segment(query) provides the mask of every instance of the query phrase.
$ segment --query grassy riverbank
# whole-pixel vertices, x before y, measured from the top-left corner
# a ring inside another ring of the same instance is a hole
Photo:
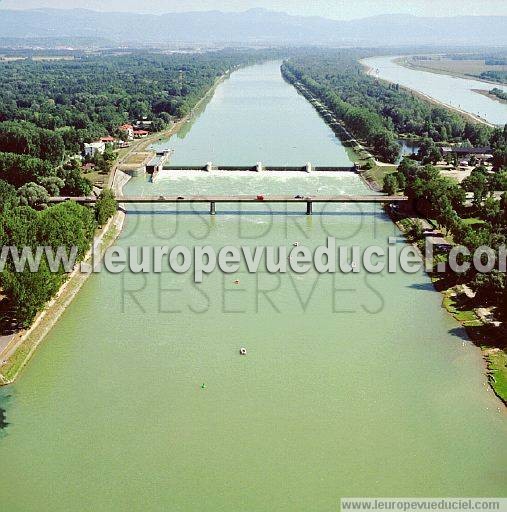
[[[389,174],[391,174],[397,171],[397,165],[379,165],[379,163],[374,163],[371,168],[366,170],[361,173],[363,180],[366,181],[369,187],[376,191],[383,191],[384,181],[385,177]]]
[[[505,340],[506,334],[504,329],[497,327],[492,324],[483,322],[472,306],[461,303],[463,295],[455,286],[442,291],[443,295],[442,306],[462,325],[471,341],[480,348],[487,367],[487,373],[488,381],[491,387],[500,400],[507,406],[507,356]]]

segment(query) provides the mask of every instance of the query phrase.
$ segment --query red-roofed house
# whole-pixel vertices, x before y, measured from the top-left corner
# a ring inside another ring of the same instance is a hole
[[[100,140],[105,143],[108,144],[106,143],[114,144],[116,141],[117,140],[113,137],[110,136],[106,137],[102,137]]]
[[[124,132],[127,134],[128,141],[134,139],[134,129],[132,125],[128,124],[125,124],[119,127],[119,131]]]
[[[145,130],[134,130],[134,138],[144,138],[148,136],[149,134],[149,132]]]

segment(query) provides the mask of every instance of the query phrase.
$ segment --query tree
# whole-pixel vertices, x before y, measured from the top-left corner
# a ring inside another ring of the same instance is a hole
[[[431,163],[435,164],[442,158],[440,150],[433,140],[434,139],[428,138],[424,138],[419,147],[418,153],[418,157],[423,164],[427,164]]]
[[[495,224],[500,222],[500,213],[501,209],[500,206],[500,202],[494,196],[490,196],[485,199],[483,204],[479,208],[479,214],[481,218],[491,224]]]
[[[0,153],[0,178],[8,182],[17,187],[19,187],[31,181],[36,181],[40,178],[50,176],[55,174],[54,168],[51,163],[29,155],[24,155],[12,153]]]
[[[495,150],[493,154],[493,169],[497,171],[502,169],[507,168],[507,146],[503,145]]]
[[[507,191],[507,170],[505,171],[499,171],[491,175],[488,175],[488,189],[492,191]]]
[[[500,221],[503,225],[507,225],[507,192],[504,192],[501,199],[500,204]]]
[[[79,260],[83,258],[89,247],[94,234],[96,225],[93,212],[90,208],[78,204],[72,201],[68,201],[54,206],[38,213],[38,219],[37,240],[40,245],[49,246],[54,248],[63,247],[77,247]]]
[[[61,191],[64,195],[75,196],[73,195],[82,196],[88,196],[92,191],[92,183],[81,175],[81,166],[76,164],[69,164],[58,170],[58,176],[65,182],[65,186]]]
[[[499,303],[500,299],[505,295],[506,287],[507,286],[505,273],[495,269],[487,273],[477,273],[471,283],[471,287],[476,291],[476,298],[483,303],[488,304],[492,304]]]
[[[61,162],[65,153],[65,149],[63,140],[59,134],[47,129],[40,128],[32,123],[24,121],[7,121],[0,123],[0,151],[28,155],[49,161],[53,164],[57,164]]]
[[[104,152],[102,156],[103,160],[109,163],[113,162],[116,158],[116,155],[111,144],[107,144]]]
[[[2,180],[0,180],[0,215],[8,210],[10,210],[19,205],[19,198],[17,195],[16,190],[13,186]]]
[[[415,179],[420,168],[419,163],[405,156],[399,165],[398,170],[399,174],[403,175],[406,182],[411,183]]]
[[[397,180],[398,188],[399,190],[404,191],[406,188],[407,184],[407,180],[404,174],[398,171],[395,174]]]
[[[41,263],[37,272],[32,272],[27,268],[22,272],[15,272],[11,270],[4,271],[2,277],[2,284],[7,295],[15,306],[17,319],[22,327],[29,327],[35,316],[44,306],[57,291],[62,282],[62,277],[51,273],[46,260],[42,258]]]
[[[20,248],[29,247],[34,250],[39,246],[48,246],[56,249],[64,247],[69,255],[72,247],[77,247],[77,261],[81,260],[89,248],[94,234],[96,224],[92,209],[73,202],[65,202],[38,212],[28,206],[13,207],[6,215],[0,215],[0,236],[2,243]],[[54,271],[50,270],[46,256],[43,255],[38,269],[33,273],[28,267],[22,272],[17,272],[9,260],[2,274],[2,285],[11,303],[21,325],[28,326],[36,314],[54,294],[65,280],[65,270],[62,266]]]
[[[377,154],[384,160],[388,162],[394,162],[398,157],[400,149],[400,146],[396,139],[395,133],[384,130],[374,135],[372,139],[374,151]]]
[[[468,177],[463,180],[462,185],[463,189],[474,194],[474,198],[473,201],[475,206],[479,207],[488,191],[488,180],[486,175],[479,168],[475,168],[472,172]]]
[[[97,223],[101,226],[105,225],[108,220],[114,215],[117,210],[117,202],[113,193],[110,189],[106,188],[101,191],[100,196],[95,205],[95,212]]]
[[[59,196],[61,189],[65,186],[65,182],[60,178],[55,176],[45,177],[39,179],[39,184],[44,187],[51,196]]]
[[[384,180],[383,191],[389,195],[394,195],[397,193],[398,189],[398,181],[395,175],[396,174],[387,174],[384,178]]]
[[[26,206],[30,206],[33,208],[42,208],[46,207],[49,200],[49,194],[45,188],[33,182],[31,182],[24,185],[18,190],[18,194],[20,199],[20,204]]]

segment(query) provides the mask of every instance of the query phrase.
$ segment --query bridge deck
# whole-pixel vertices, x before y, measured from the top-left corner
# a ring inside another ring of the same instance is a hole
[[[120,203],[126,204],[131,203],[241,203],[397,203],[407,201],[407,197],[403,196],[377,195],[330,195],[308,196],[299,197],[284,195],[273,195],[265,196],[261,199],[256,195],[219,196],[211,195],[189,195],[185,196],[117,196],[116,200]],[[54,197],[50,199],[50,203],[58,203],[66,201],[74,201],[80,203],[96,203],[97,197]]]

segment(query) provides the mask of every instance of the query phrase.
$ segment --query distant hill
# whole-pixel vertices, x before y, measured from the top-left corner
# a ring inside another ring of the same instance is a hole
[[[349,44],[374,46],[427,44],[438,45],[507,45],[507,17],[481,16],[463,16],[451,18],[426,18],[402,15],[386,15],[349,21],[339,21],[318,17],[291,16],[285,13],[256,9],[236,13],[215,11],[174,13],[159,15],[124,13],[103,13],[80,9],[65,10],[42,9],[38,10],[0,10],[0,33],[2,38],[93,38],[110,40],[118,44],[196,43],[291,44],[295,45],[318,44]]]

